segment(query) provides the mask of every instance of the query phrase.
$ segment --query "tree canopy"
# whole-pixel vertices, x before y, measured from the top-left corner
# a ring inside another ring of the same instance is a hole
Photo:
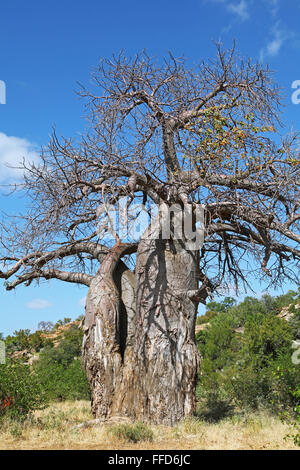
[[[227,50],[217,43],[215,58],[193,67],[184,59],[170,55],[162,62],[156,61],[144,51],[129,59],[122,53],[108,60],[102,59],[93,74],[94,86],[91,90],[80,88],[80,95],[85,98],[89,128],[79,139],[58,138],[55,131],[48,146],[41,151],[39,164],[20,164],[24,171],[24,182],[16,188],[26,194],[29,209],[25,214],[2,218],[0,239],[2,268],[0,274],[9,290],[23,283],[29,284],[34,280],[54,278],[89,286],[93,275],[109,248],[97,228],[97,209],[126,197],[128,211],[133,203],[150,204],[188,204],[193,208],[202,203],[205,209],[205,238],[200,258],[200,279],[206,288],[202,300],[217,287],[242,281],[247,284],[250,272],[269,278],[275,284],[287,279],[298,279],[299,252],[299,160],[297,135],[291,134],[281,139],[278,131],[281,100],[280,90],[273,80],[273,74],[268,68],[239,57],[234,48]],[[124,254],[137,251],[136,239]]]

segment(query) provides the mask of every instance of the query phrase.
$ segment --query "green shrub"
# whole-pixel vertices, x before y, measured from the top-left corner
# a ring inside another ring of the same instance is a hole
[[[21,351],[26,349],[30,349],[30,330],[28,329],[24,330],[22,329],[18,331],[14,331],[14,332],[13,336],[7,336],[5,340],[6,347],[7,353],[18,351]]]
[[[57,347],[47,346],[40,352],[39,359],[34,365],[35,372],[44,390],[46,395],[49,400],[61,400],[90,399],[90,394],[89,387],[86,375],[81,366],[81,353],[83,332],[75,325],[71,325],[69,329],[63,332],[63,337],[60,343]]]
[[[298,387],[296,391],[293,393],[295,398],[296,398],[298,403],[296,407],[295,406],[296,417],[298,424],[298,432],[293,437],[295,445],[299,446],[300,448],[300,387]]]
[[[153,431],[146,425],[142,422],[138,422],[133,424],[122,424],[114,425],[110,427],[109,432],[111,434],[115,437],[122,440],[135,443],[141,441],[153,441]]]
[[[241,353],[242,357],[256,369],[260,369],[265,366],[269,365],[270,361],[277,359],[279,356],[288,353],[290,355],[293,338],[292,329],[288,322],[270,314],[265,315],[259,314],[255,314],[246,320],[243,341],[243,347]]]
[[[291,328],[292,326],[293,332],[294,340],[300,340],[300,311],[298,310],[297,310],[292,318],[291,318],[290,322]]]
[[[292,361],[291,354],[283,354],[269,366],[272,372],[273,380],[273,386],[272,405],[277,408],[280,412],[288,412],[293,415],[296,407],[299,402],[299,397],[293,392],[300,387],[300,374],[299,365],[293,364]]]
[[[21,351],[26,350],[33,353],[39,352],[44,346],[52,345],[52,342],[48,339],[44,338],[42,335],[42,331],[38,330],[31,334],[29,329],[25,330],[14,331],[14,335],[10,335],[5,338],[6,351],[8,356],[17,351]]]
[[[285,439],[291,439],[293,440],[295,445],[300,447],[300,387],[297,388],[297,389],[292,392],[295,398],[297,404],[294,409],[296,421],[294,421],[291,423],[294,428],[296,432],[296,434],[289,434],[285,436]],[[286,414],[282,413],[281,418],[284,422],[287,418]]]
[[[31,365],[16,363],[3,367],[0,376],[0,413],[4,414],[13,413],[26,415],[27,410],[35,409],[34,389],[36,391],[38,403],[40,395],[38,388],[42,390],[44,398],[48,400],[63,400],[90,399],[90,393],[87,378],[81,367],[81,355],[83,332],[77,325],[71,324],[56,337],[59,343],[55,348],[52,341],[43,335],[43,331],[39,330],[34,333],[30,334],[30,330],[23,330],[15,331],[13,336],[9,336],[5,339],[7,355],[10,356],[13,352],[25,349],[34,353],[39,352],[38,359]],[[9,390],[18,390],[18,383],[24,384],[24,390],[29,396],[18,396],[14,400],[15,405],[12,407],[8,401],[12,394]],[[54,325],[46,322],[38,324],[47,332]],[[66,318],[62,321],[57,323],[57,327],[61,324],[66,324],[70,319]],[[30,387],[24,381],[26,377],[31,383]],[[1,412],[1,397],[5,400]]]
[[[300,379],[299,366],[294,365],[291,360],[294,329],[290,323],[276,316],[285,302],[295,301],[295,293],[291,292],[286,296],[274,299],[269,296],[265,296],[260,300],[248,297],[240,304],[230,308],[225,312],[220,312],[210,320],[210,327],[197,334],[197,342],[202,360],[197,389],[197,397],[202,408],[208,416],[221,415],[230,410],[232,405],[245,409],[255,409],[259,407],[267,407],[275,412],[285,408],[294,409],[296,401],[292,392],[300,385]]]
[[[273,384],[271,371],[267,368],[258,371],[250,365],[249,366],[236,368],[232,368],[231,373],[227,373],[226,380],[227,378],[228,384],[229,394],[234,402],[240,407],[244,409],[257,409],[261,407],[267,407],[272,401],[273,392],[272,387]]]
[[[53,344],[48,344],[41,352],[39,358],[39,363],[40,367],[47,367],[53,363],[60,364],[66,367],[70,365],[73,360],[81,356],[82,347],[83,331],[79,329],[76,325],[71,325],[65,332],[64,330],[62,337],[58,346],[54,347]]]
[[[197,325],[201,325],[207,323],[208,323],[214,318],[217,314],[218,313],[212,310],[208,310],[204,315],[197,317],[196,323]]]
[[[8,362],[5,364],[0,365],[0,417],[8,416],[14,419],[22,420],[32,411],[43,408],[46,404],[46,397],[41,385],[38,380],[35,374],[31,372],[28,366],[18,362]]]
[[[36,375],[41,385],[48,400],[71,400],[90,399],[90,395],[89,386],[86,375],[81,368],[81,359],[73,359],[73,361],[67,365],[53,361],[46,364],[38,361],[35,366]]]
[[[226,312],[236,304],[236,300],[234,298],[230,297],[225,297],[222,301],[218,302],[213,301],[206,304],[207,306],[208,311],[213,311],[217,313],[219,313]]]

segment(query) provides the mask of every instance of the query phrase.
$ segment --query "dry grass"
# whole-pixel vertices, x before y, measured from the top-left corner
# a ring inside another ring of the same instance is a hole
[[[222,420],[218,423],[209,423],[195,419],[189,419],[171,428],[160,426],[151,426],[153,433],[153,441],[143,441],[132,443],[121,439],[111,432],[111,425],[105,424],[84,428],[76,428],[76,424],[92,419],[88,401],[71,402],[55,403],[45,410],[36,412],[32,420],[22,425],[4,422],[0,430],[0,449],[107,449],[111,450],[128,449],[134,450],[147,449],[162,449],[166,450],[173,449],[183,450],[202,449],[253,449],[257,450],[276,449],[298,449],[291,439],[283,439],[292,430],[287,424],[283,424],[278,418],[265,414],[254,414],[241,417],[236,416]]]

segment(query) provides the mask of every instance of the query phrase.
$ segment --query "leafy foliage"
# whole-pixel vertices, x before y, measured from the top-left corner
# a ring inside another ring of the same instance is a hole
[[[47,338],[43,337],[43,333],[42,330],[38,330],[33,333],[31,333],[29,329],[24,329],[26,330],[20,329],[22,330],[14,331],[13,335],[10,335],[5,338],[6,348],[8,354],[18,351],[22,351],[26,350],[26,351],[35,353],[40,351],[44,347],[52,343]]]
[[[297,405],[295,409],[295,410],[297,414],[298,428],[298,433],[293,436],[294,442],[294,443],[300,447],[300,405]],[[300,387],[298,387],[296,391],[294,392],[295,398],[296,396],[299,400],[300,402]]]
[[[90,398],[88,382],[86,376],[81,367],[81,350],[83,331],[74,323],[67,324],[67,318],[55,325],[48,322],[40,323],[39,327],[44,329],[32,333],[28,330],[20,330],[5,339],[8,360],[6,365],[0,366],[0,415],[8,415],[13,418],[22,416],[23,417],[35,409],[51,400],[86,399]],[[27,358],[35,354],[36,360],[30,365]],[[18,352],[25,353],[21,360],[15,358]]]
[[[197,318],[197,324],[199,325],[207,323],[216,315],[221,312],[227,312],[229,308],[230,308],[237,302],[231,297],[226,297],[220,302],[211,302],[206,304],[207,310],[205,314]]]
[[[198,333],[197,338],[199,350],[202,357],[202,361],[197,392],[199,400],[206,412],[212,416],[216,414],[222,415],[221,410],[228,412],[233,405],[244,409],[256,409],[260,407],[265,407],[275,411],[288,409],[292,411],[295,407],[299,406],[299,398],[294,392],[300,385],[300,376],[299,365],[293,364],[292,359],[292,344],[298,332],[292,321],[287,321],[277,316],[282,308],[297,304],[299,298],[297,293],[291,291],[284,295],[276,298],[266,295],[259,299],[248,297],[240,304],[229,307],[226,312],[222,311],[222,304],[214,304],[215,314],[211,319],[209,327]],[[211,305],[207,306],[212,312]]]
[[[65,325],[71,322],[71,318],[67,317],[66,317],[62,320],[58,320],[54,326],[54,329],[56,329],[60,326]]]
[[[90,398],[88,382],[84,373],[81,367],[81,359],[73,359],[67,366],[61,363],[53,362],[49,361],[46,367],[44,367],[38,363],[35,372],[39,382],[42,386],[48,400],[55,401],[88,399]]]
[[[47,395],[50,400],[83,399],[89,399],[89,388],[85,373],[81,370],[81,351],[83,332],[74,324],[70,324],[68,329],[63,330],[63,337],[57,346],[50,345],[44,348],[41,352],[39,358],[35,366],[35,371]],[[64,321],[63,325],[67,324]]]
[[[5,364],[0,365],[0,418],[7,415],[12,418],[19,420],[23,419],[31,412],[37,409],[44,407],[46,403],[46,397],[41,384],[36,375],[31,372],[27,366],[19,362],[13,362],[9,361]]]

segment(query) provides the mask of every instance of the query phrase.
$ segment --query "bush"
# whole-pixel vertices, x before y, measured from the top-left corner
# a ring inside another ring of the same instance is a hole
[[[272,404],[279,409],[280,412],[288,412],[293,415],[295,411],[295,407],[300,404],[299,395],[295,394],[294,390],[300,389],[300,378],[299,365],[292,364],[291,355],[287,354],[281,356],[271,364],[272,374],[274,379],[273,386]]]
[[[209,323],[213,317],[214,318],[217,314],[218,313],[212,310],[208,310],[204,315],[197,317],[196,323],[197,325],[201,325],[207,323]]]
[[[8,357],[14,352],[25,349],[29,352],[39,353],[38,358],[32,365],[15,363],[5,368],[6,374],[3,378],[2,395],[0,390],[0,413],[7,414],[13,410],[17,413],[26,414],[26,408],[31,409],[29,402],[25,406],[23,397],[22,411],[19,406],[21,398],[18,398],[18,405],[14,397],[14,407],[11,403],[10,397],[13,396],[9,390],[17,389],[18,379],[23,383],[23,377],[27,377],[32,384],[31,388],[24,383],[24,386],[28,392],[35,387],[42,389],[44,398],[48,400],[63,400],[90,399],[90,393],[87,378],[81,367],[81,355],[83,332],[76,324],[71,324],[56,335],[55,339],[59,344],[54,348],[53,339],[47,338],[41,329],[30,335],[30,330],[23,330],[15,331],[13,336],[9,336],[5,340]],[[53,324],[43,322],[39,324],[46,332],[53,328]],[[58,328],[60,324],[65,325],[70,319],[66,318],[62,321],[57,323]],[[4,389],[4,384],[11,381],[11,387]],[[33,409],[35,408],[34,397],[30,395]],[[28,355],[24,355],[23,361],[28,361]],[[37,402],[40,396],[37,389]],[[20,377],[22,372],[22,380]]]
[[[109,432],[111,434],[115,437],[119,439],[135,443],[141,441],[153,441],[153,431],[146,425],[142,422],[138,422],[133,424],[122,424],[114,425],[110,427]]]
[[[81,359],[75,359],[67,366],[63,364],[54,362],[48,362],[46,366],[37,362],[35,369],[37,378],[43,389],[46,396],[49,401],[90,399],[89,385],[85,374],[81,368]]]
[[[37,376],[49,400],[61,400],[90,399],[90,394],[89,387],[86,375],[81,366],[81,353],[83,332],[75,325],[71,325],[70,328],[63,332],[63,337],[57,347],[49,346],[45,347],[40,353],[39,360],[35,363],[34,368]]]
[[[243,341],[243,345],[241,353],[242,358],[248,363],[251,363],[253,368],[258,370],[265,366],[269,366],[270,362],[287,353],[290,355],[293,338],[291,326],[284,320],[269,314],[265,315],[259,314],[255,314],[246,320]]]
[[[236,302],[233,298],[229,297],[225,297],[221,302],[213,302],[207,303],[207,310],[205,314],[201,316],[198,317],[196,322],[198,326],[199,325],[210,322],[214,317],[220,313],[222,313],[226,312],[231,308],[233,307]]]
[[[294,396],[297,400],[298,404],[295,408],[296,414],[297,414],[298,430],[297,435],[296,433],[293,437],[295,445],[299,446],[300,448],[300,387],[298,387],[293,393]]]
[[[43,408],[46,404],[46,398],[41,385],[38,380],[35,374],[31,373],[29,367],[21,363],[17,362],[12,363],[8,361],[8,363],[0,365],[0,417],[7,416],[20,420],[25,419],[28,414],[34,410]]]
[[[197,341],[202,360],[197,389],[197,396],[207,415],[215,415],[230,411],[233,404],[239,407],[254,409],[261,407],[267,407],[275,411],[285,408],[294,409],[296,400],[292,392],[300,385],[300,379],[299,368],[292,363],[292,343],[294,335],[294,327],[285,320],[278,318],[276,314],[283,303],[295,298],[295,293],[291,292],[275,300],[268,295],[259,300],[248,297],[239,305],[231,307],[225,312],[219,312],[210,322],[210,327],[196,335]]]
[[[300,311],[298,310],[297,310],[292,318],[291,317],[290,324],[293,330],[294,340],[300,340]]]
[[[28,329],[24,330],[22,329],[18,331],[14,331],[14,335],[13,336],[9,336],[5,339],[6,347],[8,353],[11,352],[20,351],[31,348],[30,347],[30,330]]]

